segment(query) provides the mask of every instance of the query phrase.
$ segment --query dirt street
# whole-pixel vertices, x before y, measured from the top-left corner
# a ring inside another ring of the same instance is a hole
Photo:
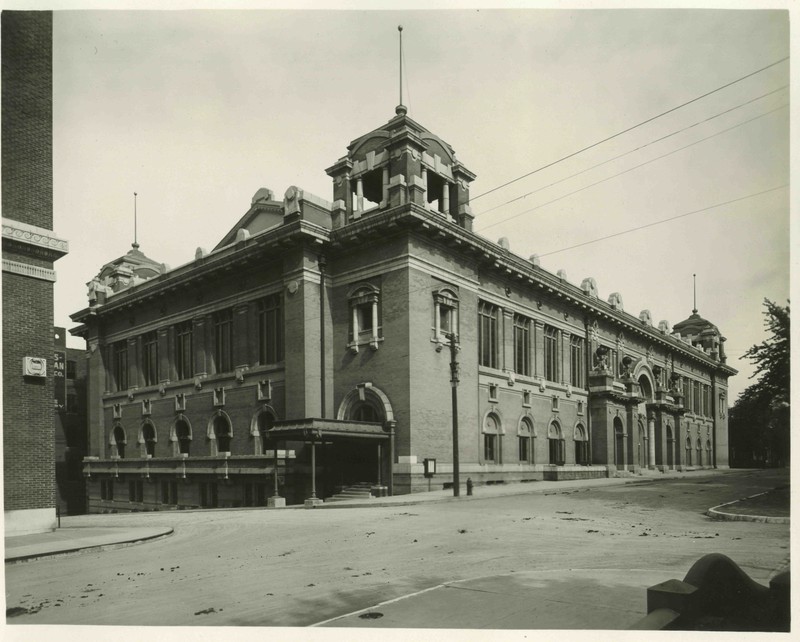
[[[8,624],[196,625],[305,626],[453,580],[557,569],[664,570],[665,578],[682,578],[693,562],[708,552],[726,553],[757,581],[764,582],[789,555],[789,525],[743,522],[714,522],[702,514],[709,507],[789,482],[787,471],[726,471],[718,474],[576,490],[557,490],[506,497],[397,507],[326,510],[251,510],[157,513],[71,517],[66,525],[122,526],[127,524],[172,525],[175,534],[162,540],[124,548],[5,566]]]

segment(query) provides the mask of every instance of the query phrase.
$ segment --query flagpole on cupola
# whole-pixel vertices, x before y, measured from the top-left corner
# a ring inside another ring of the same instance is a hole
[[[407,109],[403,104],[402,88],[403,76],[403,67],[402,63],[403,59],[402,40],[402,33],[403,29],[402,25],[398,25],[399,39],[399,103],[395,110],[398,115],[404,115],[407,113]]]
[[[131,246],[135,249],[138,249],[139,247],[137,235],[137,194],[135,191],[134,194],[134,242]]]
[[[697,311],[696,298],[696,274],[693,274],[693,314],[697,314],[698,310]]]

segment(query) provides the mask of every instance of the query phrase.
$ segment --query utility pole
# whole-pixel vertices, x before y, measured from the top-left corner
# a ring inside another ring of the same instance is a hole
[[[457,353],[459,349],[456,333],[449,333],[447,337],[450,343],[451,360],[450,364],[451,374],[452,408],[453,444],[453,493],[454,497],[460,497],[459,461],[458,438],[458,419],[457,388],[459,380],[459,365],[457,359]]]

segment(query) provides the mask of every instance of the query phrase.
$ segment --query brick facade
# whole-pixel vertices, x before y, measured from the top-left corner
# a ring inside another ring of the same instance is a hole
[[[726,378],[736,372],[726,365],[718,330],[698,317],[681,335],[623,311],[619,299],[600,300],[590,278],[579,287],[471,231],[468,184],[475,177],[458,161],[448,145],[407,117],[402,106],[390,123],[350,143],[348,154],[326,171],[333,178],[333,203],[291,187],[280,201],[264,188],[255,193],[248,211],[209,255],[199,251],[194,262],[168,272],[144,274],[158,264],[135,249],[101,269],[88,307],[72,316],[88,346],[90,456],[85,461],[91,511],[169,509],[192,506],[264,505],[278,476],[278,489],[291,504],[315,497],[327,498],[357,481],[405,494],[452,483],[453,460],[449,339],[445,333],[455,331],[459,342],[458,424],[461,478],[479,483],[606,476],[640,471],[727,465],[727,428],[724,407],[683,401],[681,386],[688,380],[724,406]],[[264,345],[264,315],[277,302],[282,351],[270,358]],[[143,344],[157,332],[160,370],[158,382],[146,380]],[[680,446],[701,443],[701,459],[689,462]],[[423,476],[425,459],[438,461],[432,481]],[[178,443],[178,431],[191,427],[191,442]],[[184,361],[191,340],[192,370]],[[288,456],[276,463],[274,448]]]

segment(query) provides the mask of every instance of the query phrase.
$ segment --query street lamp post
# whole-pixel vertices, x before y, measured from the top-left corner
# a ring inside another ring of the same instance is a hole
[[[456,358],[459,348],[456,333],[449,333],[447,337],[450,343],[451,360],[450,364],[451,376],[452,415],[453,437],[453,493],[454,497],[459,497],[460,493],[459,464],[458,431],[458,419],[457,388],[459,380],[459,365]]]

